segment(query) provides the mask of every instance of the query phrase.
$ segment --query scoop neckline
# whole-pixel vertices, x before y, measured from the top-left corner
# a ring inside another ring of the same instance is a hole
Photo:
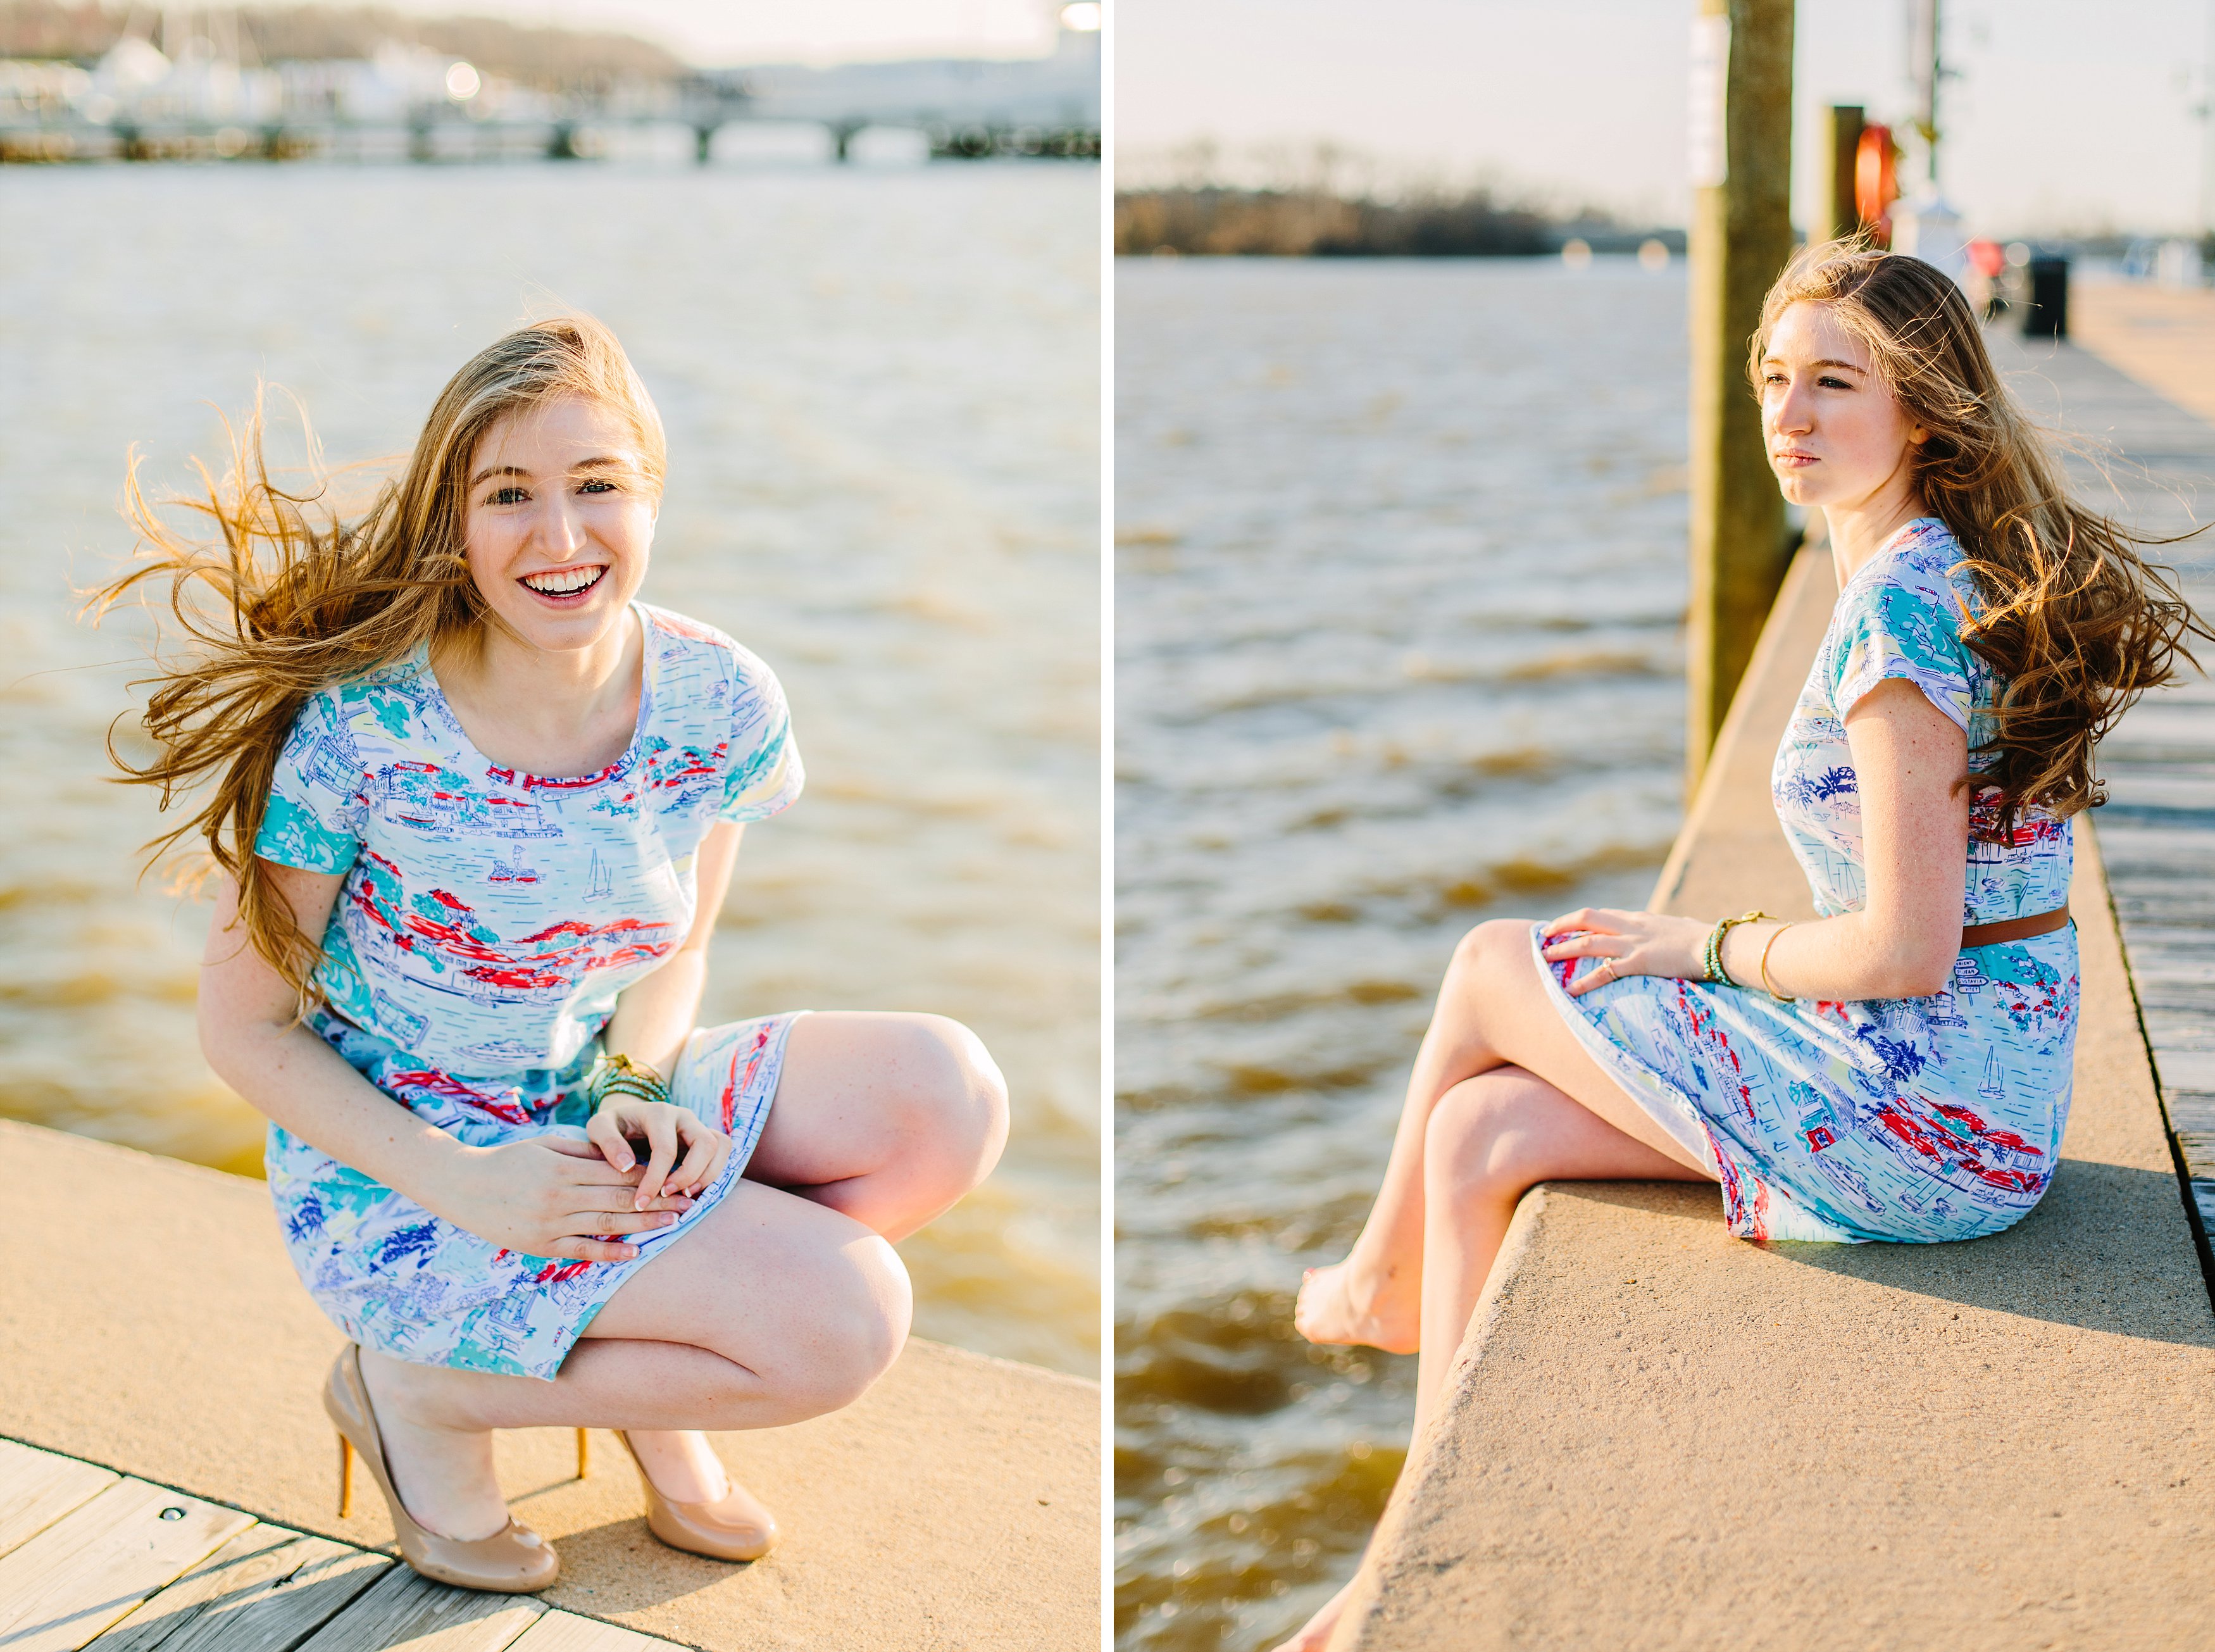
[[[1942,519],[1926,514],[1911,519],[1897,529],[1878,547],[1849,578],[1841,590],[1841,594],[1864,578],[1870,571],[1895,554],[1905,539],[1926,525],[1934,525],[1945,531],[1950,532]]]
[[[640,624],[641,646],[639,703],[635,724],[623,752],[604,769],[580,776],[561,777],[539,776],[493,761],[475,743],[439,679],[431,659],[429,643],[420,645],[420,674],[467,753],[492,775],[517,786],[574,789],[613,781],[635,767],[650,721],[654,683],[654,651],[648,646],[654,628],[645,605],[635,599],[627,605]]]

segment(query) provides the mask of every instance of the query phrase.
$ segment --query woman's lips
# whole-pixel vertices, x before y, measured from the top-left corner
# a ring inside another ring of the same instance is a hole
[[[582,605],[604,578],[608,570],[604,564],[595,568],[592,580],[572,590],[555,592],[540,590],[528,583],[528,578],[520,578],[516,582],[541,602],[557,607]]]

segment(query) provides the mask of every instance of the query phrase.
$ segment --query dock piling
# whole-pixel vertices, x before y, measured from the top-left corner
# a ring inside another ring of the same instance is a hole
[[[1704,155],[1695,155],[1695,200],[1689,243],[1691,347],[1690,596],[1687,642],[1687,796],[1696,786],[1788,564],[1782,497],[1765,459],[1758,405],[1744,378],[1746,354],[1764,294],[1792,250],[1789,181],[1794,0],[1701,0],[1697,27],[1715,83],[1701,89],[1721,97]],[[1702,109],[1694,109],[1695,144],[1700,146]]]

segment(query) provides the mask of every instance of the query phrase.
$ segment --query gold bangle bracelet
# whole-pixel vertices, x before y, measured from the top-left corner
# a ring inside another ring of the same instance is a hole
[[[1791,996],[1779,993],[1770,982],[1769,976],[1769,956],[1776,939],[1789,929],[1795,926],[1794,922],[1786,922],[1770,935],[1764,944],[1760,958],[1758,974],[1761,986],[1776,1002],[1790,1003],[1797,1001]]]

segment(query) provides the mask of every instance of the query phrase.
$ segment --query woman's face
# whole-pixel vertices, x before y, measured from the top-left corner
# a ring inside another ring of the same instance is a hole
[[[548,651],[564,652],[592,647],[618,624],[645,576],[658,501],[644,472],[629,423],[611,408],[581,397],[565,396],[503,417],[487,433],[471,459],[463,529],[468,567],[486,602],[527,644]]]
[[[1913,490],[1910,449],[1925,438],[1874,372],[1867,348],[1838,321],[1827,305],[1802,300],[1788,306],[1771,329],[1763,362],[1762,422],[1767,451],[1786,500],[1798,505],[1852,509],[1880,503],[1893,487]]]

